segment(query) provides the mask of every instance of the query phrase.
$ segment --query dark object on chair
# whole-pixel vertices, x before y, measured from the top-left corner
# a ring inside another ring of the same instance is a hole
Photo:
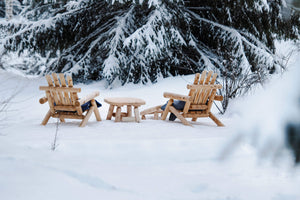
[[[288,145],[288,146],[292,151],[294,155],[295,159],[295,163],[298,164],[300,163],[300,124],[288,124],[286,128],[286,138]]]
[[[178,110],[182,111],[184,108],[186,102],[178,100],[175,100],[172,105],[174,107]],[[176,117],[177,118],[172,112],[169,117],[169,121],[175,121]],[[164,105],[160,108],[163,110],[165,110],[166,107],[168,103],[168,100],[165,105],[164,103]]]
[[[86,112],[84,111],[89,110],[92,105],[91,101],[89,101],[87,102],[82,105],[81,104],[82,112]],[[102,106],[101,102],[100,104],[96,99],[95,101],[98,108]]]

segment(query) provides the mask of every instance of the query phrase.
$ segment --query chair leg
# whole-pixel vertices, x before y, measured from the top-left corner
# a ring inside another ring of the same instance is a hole
[[[91,103],[94,108],[94,113],[97,121],[101,121],[101,117],[98,109],[96,103],[94,99],[90,101],[92,102]]]
[[[114,106],[112,105],[110,105],[109,109],[106,120],[111,120],[113,114],[114,108]]]
[[[170,110],[177,118],[181,120],[181,122],[185,125],[192,126],[178,111],[172,106],[170,106],[169,110],[170,108]]]
[[[118,106],[116,112],[115,118],[115,122],[120,122],[121,120],[121,107]]]
[[[89,110],[85,117],[82,121],[80,125],[80,127],[84,127],[92,114],[94,111],[94,106],[92,106]]]
[[[225,126],[223,123],[210,112],[209,115],[209,116],[217,125],[218,126]]]
[[[43,120],[41,124],[44,125],[46,125],[48,122],[51,116],[51,111],[49,110]]]
[[[157,112],[155,112],[154,115],[154,120],[158,120],[159,118],[159,116]]]
[[[127,117],[132,117],[132,106],[131,105],[127,105]]]
[[[140,121],[140,116],[138,107],[134,107],[134,109],[135,121],[139,123]]]
[[[168,103],[161,117],[162,120],[165,120],[168,114],[170,106],[173,104],[173,99],[170,99],[168,102]]]

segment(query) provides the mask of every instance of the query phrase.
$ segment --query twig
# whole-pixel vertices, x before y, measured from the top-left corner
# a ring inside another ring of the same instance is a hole
[[[54,140],[51,146],[51,150],[54,151],[55,151],[58,145],[57,143],[57,139],[59,124],[59,118],[57,119],[56,128]]]

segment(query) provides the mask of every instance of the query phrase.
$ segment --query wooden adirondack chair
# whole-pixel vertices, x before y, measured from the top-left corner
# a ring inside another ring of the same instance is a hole
[[[212,119],[218,126],[224,126],[211,112],[211,108],[214,100],[223,101],[223,96],[217,96],[216,93],[217,89],[221,89],[223,85],[215,84],[215,82],[217,77],[217,73],[202,71],[201,78],[199,73],[196,74],[193,85],[187,85],[187,88],[190,89],[188,96],[176,94],[165,92],[164,97],[169,99],[168,103],[162,115],[162,120],[166,119],[168,113],[171,112],[185,125],[192,125],[185,118],[192,118],[192,121],[196,121],[199,117],[208,117]],[[175,109],[172,105],[175,99],[178,100],[184,101],[186,102],[183,110],[179,110]]]
[[[59,118],[61,122],[65,122],[65,119],[81,119],[80,127],[84,127],[93,112],[95,114],[97,121],[101,121],[100,114],[96,104],[95,97],[99,96],[99,92],[95,92],[89,95],[84,98],[79,99],[77,93],[81,92],[81,88],[74,88],[72,78],[69,76],[67,76],[67,80],[68,86],[63,74],[59,74],[59,79],[56,73],[52,73],[53,82],[50,75],[46,75],[46,79],[48,83],[48,86],[40,86],[39,89],[46,92],[46,97],[41,98],[39,101],[42,105],[48,101],[50,109],[42,121],[42,125],[46,125],[50,117]],[[91,107],[87,110],[85,116],[81,106],[91,100]]]

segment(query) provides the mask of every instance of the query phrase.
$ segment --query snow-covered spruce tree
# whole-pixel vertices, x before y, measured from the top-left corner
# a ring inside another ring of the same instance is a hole
[[[282,66],[280,62],[274,54],[275,50],[274,43],[275,39],[297,39],[299,36],[298,32],[299,26],[299,15],[286,7],[284,1],[278,0],[273,1],[249,0],[232,1],[232,0],[215,1],[205,0],[202,1],[192,0],[186,2],[186,6],[190,11],[193,20],[192,33],[199,42],[197,44],[202,44],[209,50],[206,54],[214,67],[219,69],[222,79],[223,88],[221,92],[224,97],[224,101],[222,102],[223,112],[226,110],[229,100],[249,90],[254,84],[263,82],[268,76],[268,75],[280,70]],[[199,46],[200,51],[205,48]]]
[[[9,67],[9,56],[16,54],[20,55],[24,61],[18,68],[28,74],[43,74],[51,72],[68,72],[73,74],[74,79],[82,82],[105,79],[110,86],[114,83],[124,84],[128,82],[156,82],[159,77],[166,77],[172,75],[195,73],[207,69],[218,71],[231,88],[223,90],[229,98],[233,98],[249,88],[252,84],[264,79],[266,74],[273,73],[281,68],[280,63],[274,54],[274,38],[298,38],[299,17],[291,12],[290,17],[282,18],[284,2],[280,0],[265,1],[259,0],[206,0],[202,1],[160,0],[98,0],[48,1],[26,0],[28,5],[18,16],[19,20],[15,19],[9,22],[0,24],[0,29],[7,30],[10,34],[0,41],[2,48],[2,62],[5,67]]]
[[[1,1],[0,4],[0,18],[4,18],[5,16],[5,6],[4,1]]]

